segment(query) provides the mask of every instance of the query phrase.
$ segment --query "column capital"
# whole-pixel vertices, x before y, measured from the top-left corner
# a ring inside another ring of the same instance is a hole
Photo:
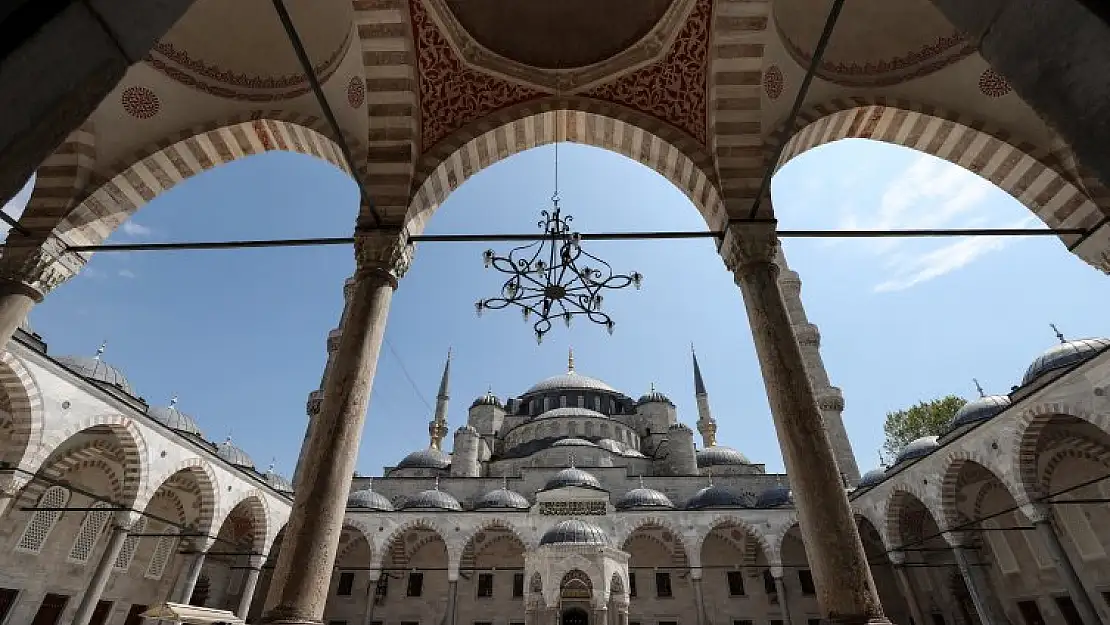
[[[690,567],[690,576],[692,580],[699,581],[703,578],[703,571],[701,567]]]
[[[4,282],[22,289],[29,296],[39,302],[52,290],[78,273],[85,264],[85,259],[79,254],[66,252],[63,243],[55,237],[41,240],[26,237],[11,231],[0,252],[0,282]]]
[[[900,550],[889,551],[888,555],[889,559],[894,566],[899,567],[905,564],[906,555],[905,552]]]
[[[14,497],[27,484],[28,479],[15,471],[11,469],[0,470],[0,498],[5,497]]]
[[[1050,506],[1046,504],[1037,502],[1029,502],[1020,505],[1020,509],[1025,516],[1034,524],[1045,523],[1051,522],[1052,516],[1052,511]]]
[[[377,582],[380,580],[382,573],[381,569],[368,569],[368,577],[369,581],[373,582]]]
[[[408,240],[407,233],[401,230],[379,230],[356,229],[355,236],[356,280],[372,275],[376,275],[389,281],[395,289],[398,281],[405,274],[411,262],[413,254],[413,246]]]
[[[784,571],[783,566],[779,565],[773,565],[768,568],[773,578],[781,581],[784,575]]]
[[[734,273],[742,273],[745,267],[753,265],[772,265],[777,276],[780,267],[776,262],[780,247],[780,243],[776,233],[777,222],[761,222],[735,223],[730,225],[721,246],[720,253],[727,268]]]
[[[946,531],[941,534],[948,544],[954,549],[961,549],[969,545],[972,541],[972,537],[968,531]]]

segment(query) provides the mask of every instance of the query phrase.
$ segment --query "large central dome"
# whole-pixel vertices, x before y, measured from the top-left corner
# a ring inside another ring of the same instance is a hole
[[[579,374],[573,370],[566,373],[550,377],[537,383],[526,391],[525,395],[561,390],[582,390],[603,391],[616,393],[617,391],[604,382],[597,379]]]

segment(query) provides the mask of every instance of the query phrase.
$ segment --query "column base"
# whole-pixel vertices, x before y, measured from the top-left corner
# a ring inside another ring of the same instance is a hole
[[[839,616],[821,620],[822,625],[894,625],[887,617],[847,616]]]

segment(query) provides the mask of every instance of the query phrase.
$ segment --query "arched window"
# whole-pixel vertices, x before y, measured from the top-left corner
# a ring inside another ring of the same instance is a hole
[[[158,580],[161,579],[168,564],[175,544],[177,540],[177,536],[163,536],[159,538],[153,551],[152,557],[145,574],[146,578]],[[160,531],[166,534],[178,534],[177,528],[172,526],[167,526]]]
[[[594,399],[594,410],[597,412],[601,412],[602,409],[601,404],[601,397],[599,396],[595,396]]]
[[[551,408],[549,408],[550,404],[550,397],[544,397],[542,401],[543,401],[543,411],[546,412]]]
[[[559,407],[562,408],[566,408],[568,404],[566,395],[561,395],[559,398]]]
[[[147,521],[145,517],[141,517],[132,527],[129,533],[130,535],[126,538],[114,564],[115,569],[121,571],[126,571],[130,566],[134,557],[142,537],[138,535],[146,530]]]
[[[35,554],[39,553],[63,513],[61,510],[37,510],[33,514],[16,546],[16,550]],[[67,489],[59,486],[53,486],[45,491],[39,498],[37,508],[64,508],[69,501],[70,493]]]
[[[96,502],[87,513],[68,556],[69,561],[79,563],[87,562],[112,516],[111,505],[105,502]]]

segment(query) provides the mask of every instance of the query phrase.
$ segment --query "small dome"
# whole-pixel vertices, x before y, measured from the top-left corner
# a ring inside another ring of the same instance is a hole
[[[202,437],[202,433],[194,419],[176,408],[174,401],[168,406],[164,407],[152,406],[148,408],[147,413],[152,418],[166,426],[174,430],[185,433],[192,434],[198,437]]]
[[[229,436],[225,441],[217,446],[217,456],[234,466],[254,469],[255,465],[253,461],[247,453],[232,443]]]
[[[732,448],[724,446],[715,446],[702,449],[696,451],[697,464],[698,468],[703,468],[715,466],[723,466],[746,465],[751,464],[749,460],[740,452]]]
[[[650,392],[646,393],[637,400],[637,404],[640,405],[650,403],[662,403],[674,405],[672,401],[667,396],[653,388]]]
[[[538,415],[535,419],[572,418],[580,418],[584,417],[604,419],[610,418],[599,412],[587,408],[575,407],[562,407],[549,410]]]
[[[573,370],[566,373],[550,377],[537,383],[527,390],[523,395],[527,395],[560,390],[583,390],[602,391],[616,394],[616,390],[600,380],[579,374]]]
[[[133,389],[125,377],[119,370],[97,358],[76,356],[61,356],[57,361],[83,377],[103,382],[120,389],[130,395],[134,396]]]
[[[630,491],[617,500],[615,506],[617,510],[646,509],[674,509],[674,503],[662,492],[652,489],[644,487],[640,487]]]
[[[590,441],[583,439],[570,437],[572,438],[565,438],[555,441],[551,447],[577,446],[588,447],[598,447],[598,445]]]
[[[750,497],[745,494],[733,492],[720,486],[710,486],[699,491],[687,502],[687,508],[693,510],[699,510],[713,508],[751,508]]]
[[[474,507],[476,510],[493,509],[505,509],[526,510],[532,506],[523,495],[505,488],[501,488],[485,494],[476,503]]]
[[[287,479],[274,471],[272,465],[263,476],[266,483],[275,490],[282,493],[293,493],[293,487],[291,482]]]
[[[952,420],[949,427],[953,429],[990,419],[1006,409],[1012,404],[1009,397],[1005,395],[990,395],[988,396],[980,397],[968,402],[957,411]]]
[[[400,469],[444,469],[450,466],[451,462],[450,456],[440,450],[432,448],[428,448],[410,453],[404,458],[400,462],[395,468]]]
[[[775,486],[767,489],[760,494],[755,504],[756,508],[775,508],[783,506],[793,505],[794,502],[792,492],[788,487],[779,486]]]
[[[420,492],[406,499],[400,507],[401,510],[425,509],[430,510],[435,509],[439,510],[462,511],[460,503],[448,493],[435,489]]]
[[[1043,374],[1088,360],[1104,349],[1110,346],[1110,339],[1100,338],[1091,338],[1069,341],[1056,345],[1042,353],[1028,368],[1021,382],[1023,386],[1032,382]]]
[[[574,486],[599,489],[604,490],[596,477],[589,473],[580,469],[574,467],[570,467],[559,471],[550,478],[544,486],[544,490],[549,490],[566,487]]]
[[[394,507],[386,497],[368,488],[353,492],[349,497],[347,503],[347,508],[353,508],[366,509],[375,511],[390,512],[394,511]]]
[[[857,488],[869,488],[883,481],[886,477],[886,473],[884,469],[878,468],[869,471],[864,474],[857,486]]]
[[[503,405],[499,398],[492,393],[492,391],[487,391],[487,393],[479,397],[473,401],[470,407],[473,408],[480,406],[493,406],[501,409]]]
[[[927,436],[916,439],[905,446],[897,455],[895,464],[897,464],[926,456],[939,447],[937,436]]]
[[[600,527],[581,520],[572,519],[562,521],[558,523],[544,533],[540,540],[539,545],[566,544],[579,544],[610,545],[609,536]]]

